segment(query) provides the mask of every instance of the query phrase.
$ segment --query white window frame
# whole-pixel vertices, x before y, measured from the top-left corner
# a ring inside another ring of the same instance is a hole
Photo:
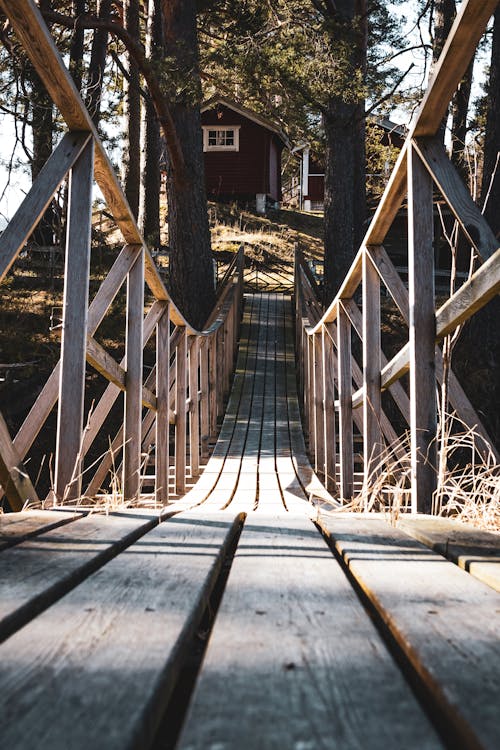
[[[239,135],[240,125],[226,125],[222,126],[214,125],[209,125],[205,126],[202,126],[203,130],[203,148],[204,152],[221,151],[239,151]],[[209,145],[209,133],[212,131],[230,131],[231,129],[234,133],[234,141],[233,145]]]

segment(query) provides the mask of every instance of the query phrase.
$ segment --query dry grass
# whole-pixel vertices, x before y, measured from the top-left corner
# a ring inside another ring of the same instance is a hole
[[[445,468],[439,477],[438,486],[433,496],[432,511],[434,515],[452,518],[469,523],[479,528],[500,531],[500,467],[493,452],[474,428],[469,428],[454,414],[447,414],[444,423],[446,433],[444,442],[446,453]],[[394,525],[400,514],[410,511],[410,445],[409,436],[407,432],[398,442],[398,446],[394,445],[386,447],[368,481],[354,499],[333,512],[385,512],[389,517]]]

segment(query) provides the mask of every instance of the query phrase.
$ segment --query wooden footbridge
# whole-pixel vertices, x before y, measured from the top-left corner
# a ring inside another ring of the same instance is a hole
[[[308,269],[297,256],[294,296],[261,292],[242,296],[242,256],[238,254],[219,287],[216,307],[203,332],[193,329],[174,306],[146,248],[97,134],[34,3],[0,0],[0,4],[69,128],[0,240],[0,271],[4,278],[60,183],[70,174],[64,310],[60,361],[14,439],[0,417],[0,482],[13,513],[0,515],[0,738],[5,748],[184,748],[402,749],[500,748],[499,535],[475,532],[452,521],[427,517],[435,483],[436,383],[442,376],[440,341],[499,292],[500,284],[499,245],[435,138],[447,104],[497,3],[469,0],[463,4],[412,129],[357,258],[335,300],[323,311]],[[433,185],[440,190],[478,256],[477,271],[438,311],[434,311],[432,233]],[[88,308],[92,176],[104,195],[126,243]],[[54,487],[48,499],[38,497],[24,460],[56,402],[58,410]],[[127,286],[126,354],[118,364],[95,338],[104,315],[124,282]],[[409,206],[409,289],[403,285],[381,244],[406,192]],[[391,361],[385,360],[380,345],[380,284],[388,290],[408,324],[409,341]],[[84,459],[121,392],[125,394],[123,423],[106,456],[89,471]],[[399,461],[406,471],[400,524],[390,526],[383,511],[392,503],[376,483],[384,468]],[[449,399],[466,424],[477,426],[482,453],[491,442],[453,373]],[[84,411],[85,361],[110,382],[89,415]],[[410,458],[382,402],[381,391],[389,391],[409,429]],[[144,377],[143,348],[156,332],[156,366]],[[121,476],[120,504],[113,505],[107,487],[110,469]],[[380,513],[348,513],[353,496]],[[351,331],[362,339],[362,367],[352,355]],[[154,474],[146,475],[144,456],[153,445]],[[144,316],[144,283],[156,298]],[[409,373],[409,394],[399,383]]]

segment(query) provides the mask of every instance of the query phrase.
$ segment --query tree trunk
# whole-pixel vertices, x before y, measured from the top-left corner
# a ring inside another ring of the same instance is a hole
[[[201,87],[199,74],[195,0],[163,0],[162,4],[166,58],[173,61],[178,79],[176,89],[182,93],[171,96],[171,112],[182,154],[182,164],[174,164],[170,158],[167,167],[167,189],[170,256],[170,287],[175,302],[192,325],[201,328],[215,304],[215,289],[205,188],[201,119],[200,113]]]
[[[99,123],[101,110],[101,100],[103,84],[103,79],[105,68],[108,37],[108,31],[104,29],[95,29],[93,37],[90,61],[87,80],[87,91],[86,104],[92,119],[97,128]],[[111,9],[111,0],[99,0],[98,7],[98,16],[104,19],[108,19]]]
[[[70,54],[69,69],[78,90],[81,91],[82,86],[83,74],[84,37],[84,28],[76,26],[74,27],[70,49]],[[86,4],[85,0],[73,0],[73,13],[75,18],[77,18],[85,13],[86,8]]]
[[[125,113],[126,117],[126,129],[123,153],[123,175],[124,191],[133,214],[137,218],[139,210],[140,176],[140,124],[141,118],[140,75],[138,65],[135,59],[131,54],[127,52],[127,65],[128,81],[126,81]],[[139,41],[140,37],[139,12],[139,0],[125,0],[125,24],[127,30],[133,38]]]
[[[160,130],[156,111],[149,95],[143,109],[143,120],[141,128],[141,183],[140,190],[139,223],[143,236],[150,247],[158,248],[160,244],[160,213],[159,209],[160,195],[160,161],[161,155]],[[163,53],[163,41],[161,7],[161,0],[149,0],[148,23],[146,42],[146,56],[154,62],[160,59]]]
[[[366,202],[364,183],[364,169],[365,161],[363,108],[358,104],[347,104],[338,98],[333,99],[324,118],[324,126],[326,142],[325,191],[324,218],[325,240],[325,304],[333,299],[350,267],[363,237]]]
[[[452,149],[451,158],[459,173],[467,186],[469,186],[471,181],[470,176],[470,169],[467,157],[466,147],[467,125],[467,118],[470,100],[474,59],[469,66],[456,92],[452,101]]]
[[[430,73],[430,80],[432,77],[433,70],[439,58],[452,26],[456,13],[456,9],[455,0],[434,0],[434,8],[433,27],[434,31],[432,65]],[[444,141],[445,132],[448,116],[448,110],[442,121],[439,133],[440,137]]]
[[[340,94],[331,97],[323,114],[326,143],[324,221],[325,237],[325,277],[324,300],[326,304],[334,297],[351,265],[364,235],[366,214],[366,159],[365,136],[365,100],[359,95],[356,101],[346,101]],[[366,0],[343,0],[336,4],[335,17],[342,22],[338,27],[344,30],[344,41],[351,47],[350,68],[353,78],[359,76],[364,83],[366,71],[367,33],[367,15]]]

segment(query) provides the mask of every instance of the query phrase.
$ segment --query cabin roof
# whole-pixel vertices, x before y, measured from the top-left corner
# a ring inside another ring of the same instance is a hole
[[[232,100],[220,95],[215,95],[203,103],[201,107],[201,113],[212,109],[219,105],[225,106],[273,133],[278,136],[284,145],[290,149],[290,143],[288,138],[284,132],[272,121]]]

